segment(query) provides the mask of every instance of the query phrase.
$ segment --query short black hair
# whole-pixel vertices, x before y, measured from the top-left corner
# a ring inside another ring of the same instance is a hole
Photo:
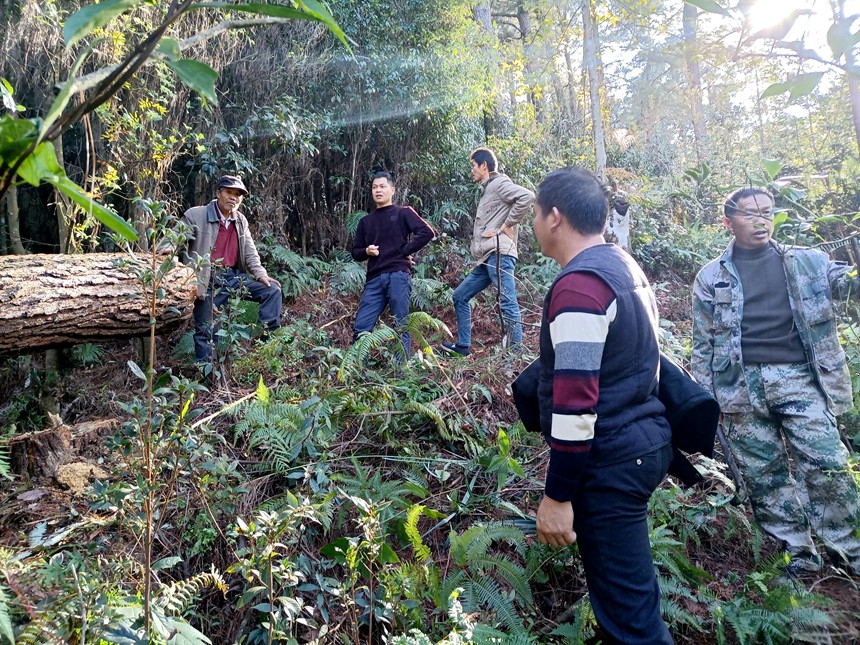
[[[609,211],[609,202],[605,185],[601,181],[593,172],[581,167],[567,167],[549,173],[539,185],[536,200],[545,214],[555,208],[564,216],[573,229],[583,234],[599,234],[604,232]]]
[[[762,195],[768,197],[773,202],[774,200],[773,195],[766,189],[762,187],[748,186],[737,190],[727,197],[724,206],[724,214],[726,218],[730,218],[736,214],[739,209],[737,205],[740,200],[756,195]]]
[[[489,171],[495,171],[497,167],[497,159],[495,153],[490,149],[486,147],[478,147],[470,153],[470,159],[474,161],[479,166],[486,162]]]
[[[394,186],[395,184],[393,177],[388,171],[377,171],[373,175],[371,183],[375,180],[381,178],[385,178],[388,182],[390,186]]]

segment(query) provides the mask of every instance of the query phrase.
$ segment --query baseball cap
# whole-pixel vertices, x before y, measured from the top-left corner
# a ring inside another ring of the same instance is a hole
[[[220,189],[230,188],[238,190],[242,192],[245,197],[249,194],[242,180],[238,176],[224,175],[219,181],[215,190],[222,190]]]

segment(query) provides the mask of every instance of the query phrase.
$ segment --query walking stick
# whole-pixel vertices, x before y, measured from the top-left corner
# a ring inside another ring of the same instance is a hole
[[[495,236],[496,246],[496,256],[497,294],[497,300],[496,304],[499,317],[502,335],[502,346],[503,348],[507,347],[507,336],[506,325],[501,304],[501,291],[500,242],[499,236],[501,233],[497,232]]]

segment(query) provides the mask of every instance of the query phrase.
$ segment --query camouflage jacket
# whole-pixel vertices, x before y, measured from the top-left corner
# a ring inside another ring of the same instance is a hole
[[[797,247],[780,247],[786,277],[790,307],[808,359],[832,413],[841,414],[853,408],[852,390],[845,354],[839,343],[833,298],[856,297],[860,282],[854,269],[844,263],[831,261],[826,254],[813,249]],[[692,369],[694,378],[713,392],[723,412],[731,413],[752,411],[741,351],[741,322],[743,314],[743,290],[733,258],[734,240],[722,256],[706,265],[696,277],[692,295],[693,326]]]

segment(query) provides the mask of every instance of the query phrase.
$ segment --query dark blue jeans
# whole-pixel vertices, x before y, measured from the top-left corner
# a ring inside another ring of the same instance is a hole
[[[217,331],[217,325],[212,324],[213,309],[220,310],[226,303],[232,292],[238,292],[244,287],[247,293],[244,297],[260,304],[259,321],[264,328],[270,331],[279,328],[282,306],[282,296],[280,287],[275,285],[268,287],[245,273],[234,269],[227,269],[219,271],[213,269],[211,283],[205,299],[195,301],[194,312],[195,331],[194,336],[195,354],[197,362],[209,362],[213,344]]]
[[[670,645],[673,641],[661,616],[659,588],[653,563],[647,523],[647,507],[650,496],[665,476],[672,457],[671,444],[635,458],[611,465],[588,468],[584,474],[574,503],[574,528],[585,571],[590,600],[598,623],[607,636],[603,642],[630,645]]]
[[[521,313],[518,305],[514,272],[517,260],[513,256],[502,255],[500,261],[494,252],[485,262],[477,265],[454,291],[453,299],[457,320],[457,345],[467,347],[471,346],[471,310],[470,301],[488,286],[498,287],[498,273],[501,273],[500,302],[502,314],[505,321],[505,328],[511,344],[522,343],[522,334]]]
[[[387,305],[398,326],[402,325],[403,320],[409,313],[411,290],[411,274],[405,271],[384,273],[367,282],[360,302],[354,326],[353,343],[360,333],[372,331]],[[402,342],[406,354],[410,354],[411,340],[408,333],[402,333]]]

